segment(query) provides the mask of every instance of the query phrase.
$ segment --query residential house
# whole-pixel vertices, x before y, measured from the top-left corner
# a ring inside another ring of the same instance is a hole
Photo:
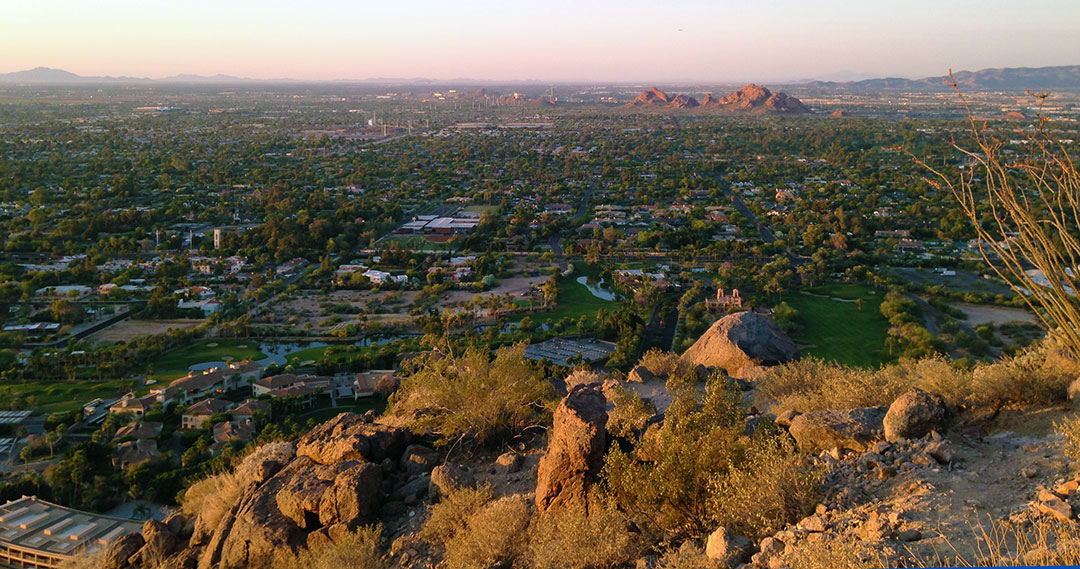
[[[123,426],[118,429],[113,437],[117,439],[132,437],[138,440],[150,439],[154,439],[160,435],[163,425],[159,422],[155,422],[137,421]]]
[[[123,398],[109,407],[109,413],[132,413],[137,419],[141,419],[145,414],[151,410],[154,404],[158,402],[157,396],[149,395],[141,397],[136,397],[133,393],[129,393]]]
[[[217,414],[226,412],[232,408],[232,403],[225,400],[214,398],[209,398],[200,401],[188,408],[182,415],[182,428],[186,430],[191,429],[203,429],[212,416]]]
[[[201,372],[192,372],[187,376],[175,380],[165,387],[152,388],[151,393],[164,403],[176,402],[183,405],[187,405],[213,394],[222,393],[238,389],[261,377],[263,366],[255,362],[247,361],[236,363],[231,363],[222,368],[214,368]]]
[[[156,440],[152,439],[138,439],[119,444],[116,452],[112,460],[114,468],[118,468],[124,470],[129,470],[145,463],[158,463],[162,458],[158,449]]]

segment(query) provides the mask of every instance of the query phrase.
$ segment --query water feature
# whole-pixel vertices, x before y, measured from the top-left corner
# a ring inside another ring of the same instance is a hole
[[[289,355],[310,348],[327,347],[329,343],[317,342],[297,343],[263,343],[259,345],[259,350],[268,356],[256,362],[265,366],[274,363],[280,365],[285,365]]]
[[[598,284],[594,285],[589,284],[587,276],[580,276],[575,281],[586,287],[593,296],[608,301],[615,301],[615,294],[611,291],[605,288],[603,288],[604,280],[601,280]]]

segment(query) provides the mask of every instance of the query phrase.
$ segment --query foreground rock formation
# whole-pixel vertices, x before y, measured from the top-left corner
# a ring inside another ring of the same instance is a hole
[[[601,386],[597,384],[581,384],[573,387],[554,413],[554,420],[547,451],[539,465],[535,500],[538,511],[542,512],[550,508],[565,505],[572,502],[585,502],[589,488],[599,477],[607,441],[606,428],[607,419],[606,402]]]
[[[742,312],[726,316],[713,324],[682,356],[682,360],[692,365],[722,368],[729,376],[742,379],[753,379],[762,373],[762,367],[792,361],[797,356],[797,346],[776,325],[771,318],[752,312]]]
[[[204,569],[274,568],[299,550],[335,542],[365,524],[376,521],[385,502],[413,499],[427,491],[428,480],[416,475],[435,462],[421,459],[431,451],[413,446],[403,462],[402,457],[411,438],[406,430],[373,422],[371,417],[344,413],[310,431],[295,444],[275,443],[273,453],[254,453],[244,461],[235,480],[241,487],[233,503],[219,504],[228,511],[218,520],[200,513],[190,528],[187,546],[169,559],[170,566]],[[145,566],[142,560],[172,553],[186,536],[183,529],[148,523],[141,536],[134,534],[122,538],[107,553],[103,569]],[[412,474],[421,484],[404,483]]]

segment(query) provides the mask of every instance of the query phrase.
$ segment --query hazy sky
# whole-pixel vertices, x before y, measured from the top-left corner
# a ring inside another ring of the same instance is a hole
[[[83,75],[119,75],[161,77],[179,73],[224,74],[262,78],[332,79],[390,77],[628,81],[766,81],[827,76],[842,71],[913,77],[943,74],[949,69],[1080,64],[1080,0],[909,0],[892,2],[829,0],[398,0],[310,1],[236,0],[161,2],[107,0],[0,0],[0,73],[44,66],[65,69]]]

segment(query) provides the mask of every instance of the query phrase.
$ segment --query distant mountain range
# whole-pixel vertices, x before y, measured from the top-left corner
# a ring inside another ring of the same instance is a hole
[[[645,90],[625,106],[630,107],[661,108],[677,108],[681,109],[696,108],[746,112],[757,114],[773,113],[796,114],[812,113],[812,111],[799,100],[782,92],[772,92],[767,88],[754,84],[749,84],[718,99],[713,97],[711,93],[706,94],[701,101],[684,94],[670,95],[655,87]]]
[[[1002,68],[955,72],[953,76],[960,88],[969,91],[977,90],[981,91],[1066,90],[1080,90],[1080,65],[1065,66],[1030,68]],[[935,91],[952,89],[948,75],[918,79],[896,78],[883,78],[844,82],[826,81],[813,81],[801,83],[801,87],[814,87],[872,91],[877,90],[920,90]]]
[[[546,84],[540,81],[497,81],[472,79],[434,80],[423,78],[375,78],[359,80],[305,81],[285,78],[277,79],[254,79],[219,74],[211,76],[184,74],[158,79],[131,77],[97,77],[83,76],[63,70],[43,67],[9,73],[0,73],[0,84],[22,83],[30,84],[140,83],[264,84],[283,83],[331,83],[377,85],[410,85],[471,84],[475,85]],[[1005,68],[955,72],[954,76],[960,87],[966,90],[1080,90],[1080,65],[1028,68]],[[801,88],[814,87],[825,89],[870,91],[885,90],[937,91],[950,89],[946,76],[916,79],[902,78],[882,78],[851,81],[801,81],[796,84]]]

